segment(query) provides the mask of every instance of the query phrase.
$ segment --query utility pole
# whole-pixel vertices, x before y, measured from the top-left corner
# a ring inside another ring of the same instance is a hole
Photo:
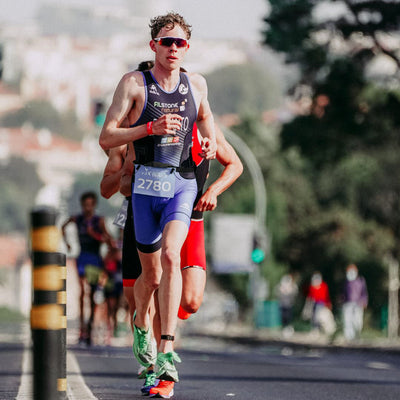
[[[388,285],[388,337],[391,339],[398,339],[399,319],[399,300],[398,296],[399,292],[399,263],[396,259],[391,256],[387,257],[388,273],[389,282]]]

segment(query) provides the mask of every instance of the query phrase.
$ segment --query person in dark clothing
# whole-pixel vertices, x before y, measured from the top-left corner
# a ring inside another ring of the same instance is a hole
[[[91,332],[95,308],[94,295],[103,266],[103,262],[100,253],[100,247],[102,242],[106,242],[111,244],[111,238],[106,228],[104,218],[95,213],[97,202],[97,195],[93,192],[86,192],[81,195],[80,201],[82,210],[80,214],[74,215],[69,217],[62,226],[62,232],[64,240],[69,252],[71,247],[66,234],[66,227],[72,222],[76,224],[80,248],[80,252],[78,257],[76,263],[80,286],[80,292],[79,305],[80,313],[79,317],[80,323],[80,329],[79,342],[86,342],[89,346],[91,343]],[[85,288],[88,283],[89,290],[90,317],[86,328],[84,321],[84,309]]]

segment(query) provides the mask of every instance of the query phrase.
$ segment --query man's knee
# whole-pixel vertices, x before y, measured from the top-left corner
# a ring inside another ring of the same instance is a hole
[[[162,261],[163,272],[167,272],[171,271],[172,272],[176,270],[176,266],[180,264],[180,252],[175,249],[169,248],[167,248],[162,251],[161,257]]]
[[[202,302],[203,298],[202,294],[192,294],[188,295],[184,293],[182,294],[181,303],[181,307],[187,312],[192,314],[197,312]]]
[[[161,271],[155,270],[154,269],[150,271],[143,271],[142,274],[141,279],[142,277],[142,281],[149,289],[150,287],[152,291],[158,289],[160,283],[161,277]]]

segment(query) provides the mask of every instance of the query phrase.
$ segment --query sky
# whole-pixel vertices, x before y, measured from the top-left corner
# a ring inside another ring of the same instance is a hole
[[[193,37],[202,38],[237,38],[244,39],[248,38],[252,41],[260,41],[263,27],[262,19],[267,14],[268,6],[268,0],[249,0],[245,1],[239,0],[166,0],[162,1],[152,0],[69,0],[0,0],[0,21],[10,21],[22,23],[32,18],[40,3],[63,4],[90,4],[94,7],[103,4],[120,4],[131,3],[133,9],[137,3],[139,7],[153,2],[152,8],[157,14],[172,10],[180,12],[193,27]]]
[[[244,39],[248,37],[253,40],[260,40],[261,34],[263,27],[263,17],[267,15],[268,5],[267,0],[186,0],[176,0],[176,10],[181,11],[185,18],[193,25],[193,36],[202,35],[219,38],[237,38]]]

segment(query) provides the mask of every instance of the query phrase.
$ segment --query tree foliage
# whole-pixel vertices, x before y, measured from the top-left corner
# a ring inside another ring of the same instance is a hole
[[[0,198],[0,217],[2,222],[0,228],[0,233],[19,232],[27,233],[29,213],[32,206],[32,200],[38,192],[42,184],[40,179],[37,174],[35,169],[32,164],[21,158],[14,157],[7,162],[0,165],[0,184],[2,188],[2,194]]]
[[[36,129],[48,129],[53,132],[72,140],[81,140],[83,137],[83,132],[73,112],[68,112],[64,114],[60,114],[51,104],[46,101],[36,100],[29,102],[22,108],[14,112],[4,115],[1,120],[2,127],[20,127],[26,124],[30,124]]]
[[[283,204],[278,210],[285,227],[274,242],[275,257],[308,276],[315,269],[321,269],[332,290],[333,297],[339,293],[343,272],[347,262],[357,262],[370,288],[374,287],[373,308],[376,314],[385,301],[384,284],[386,274],[383,260],[388,251],[400,256],[400,188],[394,172],[400,168],[400,120],[398,111],[400,104],[399,76],[400,58],[399,40],[387,40],[400,27],[400,2],[393,0],[380,1],[356,0],[335,1],[299,0],[270,0],[271,11],[266,18],[265,43],[276,51],[284,53],[286,62],[298,65],[301,72],[299,80],[289,92],[295,102],[300,97],[309,97],[309,108],[282,127],[280,138],[281,146],[280,167],[267,178],[272,179],[273,193]]]
[[[82,173],[75,176],[75,180],[70,192],[70,195],[67,200],[68,213],[71,215],[75,215],[80,213],[80,197],[84,192],[91,191],[96,193],[98,202],[97,205],[97,212],[102,215],[109,218],[113,218],[117,215],[118,210],[122,203],[123,197],[118,193],[108,200],[104,199],[100,194],[100,184],[103,174],[97,173],[86,174]]]
[[[207,75],[207,81],[209,89],[209,100],[212,108],[215,113],[220,115],[234,113],[243,116],[249,113],[256,114],[263,111],[278,106],[281,100],[281,92],[276,80],[272,75],[265,71],[258,64],[247,64],[243,65],[233,65],[221,68]]]
[[[396,0],[377,1],[373,0],[345,0],[340,2],[335,0],[329,0],[322,2],[318,0],[270,0],[271,12],[266,18],[265,43],[277,51],[285,53],[287,62],[296,63],[302,68],[302,81],[314,83],[327,74],[335,59],[345,56],[350,58],[364,69],[368,67],[371,61],[377,54],[384,55],[399,67],[400,63],[398,48],[394,45],[389,45],[387,39],[392,33],[397,33],[400,23],[400,3]]]

